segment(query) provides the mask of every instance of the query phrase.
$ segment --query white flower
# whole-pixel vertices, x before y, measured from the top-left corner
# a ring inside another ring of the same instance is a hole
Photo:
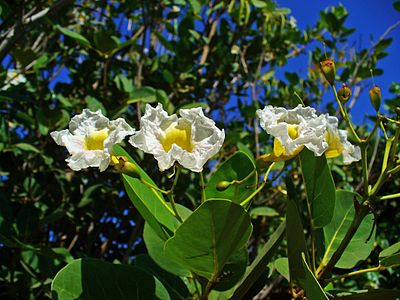
[[[73,117],[69,124],[69,129],[51,132],[51,136],[58,145],[66,147],[71,156],[66,159],[70,168],[76,171],[89,167],[99,167],[100,171],[104,171],[110,163],[112,149],[113,145],[121,142],[125,137],[134,133],[134,129],[129,126],[124,119],[121,118],[111,121],[103,115],[99,109],[97,112],[92,112],[88,109],[84,109],[82,113]]]
[[[308,107],[303,107],[299,105],[295,108],[290,110],[280,107],[267,106],[262,110],[257,110],[257,114],[260,119],[260,125],[266,132],[274,137],[274,151],[263,158],[267,161],[281,161],[290,159],[295,156],[305,147],[312,151],[317,156],[321,156],[328,147],[328,144],[325,139],[326,124],[326,120],[324,116],[317,116],[315,109]]]
[[[338,156],[343,155],[343,164],[350,164],[361,159],[361,150],[359,146],[355,146],[350,143],[347,139],[347,131],[338,129],[338,120],[336,117],[330,116],[326,113],[327,128],[325,138],[329,144],[328,148],[325,153],[327,158],[333,158]]]
[[[217,128],[213,120],[205,117],[201,108],[181,109],[179,119],[176,114],[169,116],[160,103],[156,108],[146,105],[145,115],[141,119],[141,129],[134,134],[129,140],[131,144],[147,153],[153,154],[158,163],[159,169],[163,171],[171,167],[176,162],[188,169],[194,172],[201,172],[205,163],[221,149],[225,136],[224,131]]]
[[[20,83],[24,83],[27,81],[24,75],[20,74],[17,70],[10,69],[7,71],[6,80],[5,79],[6,84],[2,87],[1,86],[1,90],[7,90],[12,86],[16,86],[20,84]]]

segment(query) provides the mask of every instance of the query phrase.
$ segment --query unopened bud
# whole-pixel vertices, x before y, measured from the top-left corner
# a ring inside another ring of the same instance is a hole
[[[324,75],[326,80],[328,81],[330,85],[333,85],[335,78],[336,73],[334,61],[330,59],[323,60],[325,61],[320,62],[322,71]]]
[[[376,111],[378,112],[381,104],[382,99],[381,92],[381,91],[379,87],[375,85],[374,87],[369,90],[370,100]]]
[[[217,183],[216,188],[219,191],[223,191],[227,189],[231,184],[231,182],[227,181],[221,181]]]
[[[338,91],[338,96],[339,100],[343,103],[347,102],[350,98],[352,93],[349,87],[347,87],[344,83],[343,85]]]
[[[127,175],[135,178],[139,178],[141,177],[140,174],[138,167],[134,164],[128,161],[128,159],[124,156],[118,156],[116,157],[118,161],[116,164],[114,158],[114,167],[117,171]]]

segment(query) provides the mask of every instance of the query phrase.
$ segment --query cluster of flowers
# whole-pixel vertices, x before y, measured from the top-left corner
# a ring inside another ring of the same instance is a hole
[[[70,168],[76,171],[89,167],[97,167],[103,172],[110,164],[114,164],[116,159],[112,152],[113,145],[120,143],[125,137],[130,136],[129,141],[133,146],[153,155],[158,162],[159,169],[163,171],[173,166],[176,161],[182,166],[194,172],[201,172],[205,163],[219,151],[224,141],[225,131],[217,128],[214,121],[206,117],[201,108],[181,109],[179,118],[176,114],[170,116],[159,103],[155,109],[147,104],[144,116],[141,119],[139,131],[135,131],[122,117],[112,121],[102,115],[101,111],[93,112],[87,109],[72,118],[68,129],[52,132],[51,136],[59,146],[65,146],[71,156],[66,159]],[[317,115],[314,108],[299,106],[291,110],[279,107],[268,106],[257,112],[262,127],[266,132],[274,137],[274,144],[272,152],[263,156],[264,161],[283,161],[293,158],[305,147],[312,151],[317,156],[325,154],[329,159],[343,154],[343,162],[347,164],[361,159],[360,148],[351,144],[347,139],[347,131],[338,129],[338,118],[327,115]]]

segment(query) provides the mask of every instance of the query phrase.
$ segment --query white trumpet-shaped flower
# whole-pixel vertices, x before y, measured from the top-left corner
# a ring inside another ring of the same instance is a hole
[[[69,129],[51,132],[51,136],[58,145],[66,147],[71,156],[66,159],[70,168],[76,171],[89,167],[99,167],[100,171],[104,171],[109,166],[111,158],[113,145],[120,143],[126,136],[133,134],[135,130],[127,124],[125,120],[121,118],[111,121],[102,114],[100,110],[96,112],[92,112],[88,109],[84,109],[82,113],[73,117],[69,124]]]
[[[325,152],[325,156],[328,158],[334,158],[343,155],[343,164],[350,164],[361,159],[361,150],[359,146],[355,146],[350,143],[347,139],[347,131],[338,129],[338,120],[336,117],[330,116],[326,113],[327,129],[325,134],[325,138],[328,144],[328,148]]]
[[[142,128],[128,139],[131,144],[147,153],[153,154],[158,163],[159,169],[163,171],[171,167],[177,162],[184,167],[194,172],[201,172],[205,163],[221,149],[225,136],[224,130],[221,130],[216,127],[214,121],[205,116],[201,108],[183,109],[180,110],[180,118],[175,114],[169,116],[160,103],[159,103],[156,108],[146,105],[145,113],[140,122]]]
[[[312,151],[317,156],[322,155],[328,147],[328,143],[325,139],[326,125],[326,117],[317,115],[315,109],[299,105],[295,108],[290,110],[280,107],[267,106],[262,110],[257,110],[257,114],[260,119],[260,125],[266,132],[274,137],[274,142],[273,151],[262,158],[266,161],[283,161],[291,159],[295,156],[305,147]]]

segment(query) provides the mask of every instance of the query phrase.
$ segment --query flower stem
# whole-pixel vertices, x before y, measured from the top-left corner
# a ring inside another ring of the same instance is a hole
[[[167,195],[168,198],[170,202],[172,208],[175,214],[175,217],[179,220],[177,221],[183,222],[183,220],[180,215],[177,209],[174,197],[174,193],[173,192],[177,184],[180,173],[181,170],[179,166],[177,166],[173,184]]]
[[[339,99],[337,93],[336,88],[333,84],[332,87],[332,88],[337,102],[340,109],[342,115],[346,122],[348,123],[350,130],[354,136],[358,144],[361,144],[362,141],[361,140],[357,134],[349,117],[345,106],[343,107],[340,100]]]
[[[376,267],[366,268],[368,269],[363,269],[356,271],[348,273],[335,277],[334,277],[327,280],[325,281],[330,282],[336,281],[341,279],[366,273],[371,272],[379,272],[387,269],[386,268],[386,267],[380,265]]]
[[[275,164],[276,163],[272,163],[269,167],[265,174],[265,176],[261,185],[248,197],[240,203],[241,206],[245,206],[249,201],[263,189],[267,181],[269,174],[274,166]]]
[[[360,146],[361,150],[361,154],[362,164],[363,175],[364,191],[365,199],[368,198],[369,194],[368,175],[368,161],[367,152],[368,144],[365,142],[361,142]]]
[[[396,194],[387,195],[379,197],[378,196],[378,200],[387,200],[391,199],[400,198],[400,193],[396,193]]]

